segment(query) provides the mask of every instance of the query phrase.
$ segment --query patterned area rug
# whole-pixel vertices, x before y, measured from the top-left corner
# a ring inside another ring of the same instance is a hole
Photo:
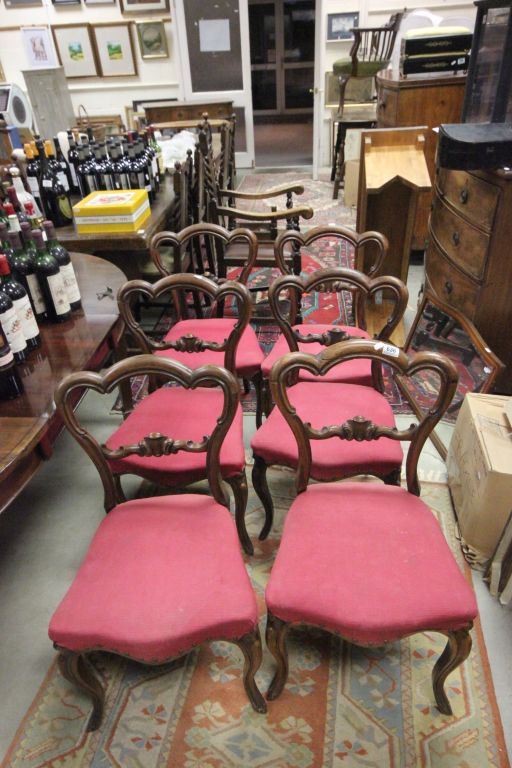
[[[51,667],[4,760],[2,768],[36,768],[66,766],[77,768],[292,768],[427,768],[506,768],[508,764],[483,638],[478,623],[473,634],[473,649],[468,661],[448,678],[447,689],[455,717],[444,717],[433,707],[431,669],[444,644],[441,636],[427,632],[382,648],[360,649],[320,631],[297,631],[290,634],[290,676],[284,692],[264,716],[255,714],[246,700],[241,681],[242,659],[235,646],[221,642],[212,643],[165,667],[151,668],[99,653],[94,663],[107,688],[107,711],[101,730],[91,734],[83,732],[90,710],[89,703]],[[269,483],[276,505],[276,526],[267,542],[255,542],[255,555],[246,561],[263,615],[264,611],[264,590],[278,544],[283,520],[293,495],[293,476],[289,471],[270,470]],[[469,579],[469,570],[460,553],[448,491],[443,484],[423,483],[423,497],[438,518],[459,563]],[[262,509],[251,488],[249,498],[248,527],[254,539],[262,523]],[[256,679],[265,692],[273,674],[273,659],[265,648],[264,663]]]

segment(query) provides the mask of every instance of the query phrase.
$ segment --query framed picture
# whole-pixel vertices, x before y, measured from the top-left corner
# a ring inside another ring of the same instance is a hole
[[[4,0],[5,5],[7,9],[12,8],[20,8],[32,6],[43,6],[43,0]]]
[[[0,61],[0,81],[1,83],[6,82],[5,74],[2,66]]]
[[[120,0],[120,5],[122,13],[146,13],[151,11],[168,12],[169,10],[169,0]]]
[[[112,22],[114,23],[96,24],[93,28],[94,42],[97,54],[97,59],[100,75],[104,77],[128,76],[137,75],[137,70],[131,32],[132,22]]]
[[[348,40],[353,40],[353,36],[351,30],[359,25],[359,12],[346,12],[344,13],[336,13],[328,14],[327,21],[327,41]]]
[[[116,1],[117,0],[84,0],[85,5],[115,5]]]
[[[91,29],[89,24],[78,24],[54,25],[52,29],[53,37],[60,64],[63,66],[66,77],[71,78],[93,77],[98,75],[98,71]]]
[[[79,5],[81,4],[81,0],[52,0],[52,4],[55,6],[74,5]]]
[[[32,26],[30,27],[21,27],[21,32],[29,65],[32,68],[47,68],[56,66],[57,64],[50,33],[49,26]]]
[[[141,59],[166,58],[169,56],[167,40],[163,21],[157,21],[153,22],[150,21],[146,22],[137,22],[136,26],[140,51]]]

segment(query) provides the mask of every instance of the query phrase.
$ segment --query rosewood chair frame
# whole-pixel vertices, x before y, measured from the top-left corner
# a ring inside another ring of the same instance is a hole
[[[171,350],[194,353],[209,350],[224,353],[224,367],[236,376],[236,351],[242,335],[249,322],[251,314],[251,304],[250,295],[245,285],[234,281],[226,281],[219,285],[204,276],[179,273],[162,278],[153,284],[140,280],[127,281],[118,292],[118,306],[123,320],[144,354],[153,354],[159,351]],[[158,341],[146,335],[134,314],[133,307],[141,297],[147,301],[155,299],[171,291],[177,321],[187,318],[188,309],[182,297],[183,293],[195,291],[205,295],[211,303],[221,307],[229,297],[237,302],[237,318],[232,330],[228,337],[222,343],[206,340],[192,334],[186,334],[175,340],[167,341]],[[244,549],[248,554],[252,554],[253,547],[245,526],[245,515],[248,493],[246,472],[245,468],[239,475],[225,478],[232,490],[235,504],[235,518],[240,540]],[[257,400],[261,404],[261,373],[253,378],[256,390]],[[131,393],[127,391],[125,395],[124,406],[125,413],[129,413],[133,408]],[[150,388],[154,387],[154,382],[150,382]]]
[[[416,496],[420,495],[417,466],[420,453],[425,442],[449,405],[457,388],[458,374],[453,362],[435,352],[422,352],[409,359],[403,351],[381,342],[352,340],[333,345],[317,357],[297,352],[286,355],[273,366],[270,381],[273,395],[276,403],[293,432],[298,444],[299,456],[296,478],[296,486],[298,495],[306,490],[311,471],[311,440],[335,437],[344,440],[375,440],[381,437],[411,442],[406,462],[407,491]],[[412,424],[405,430],[378,426],[359,414],[341,424],[315,429],[302,421],[291,404],[287,392],[288,382],[301,368],[321,377],[343,360],[357,359],[365,356],[378,364],[386,361],[400,377],[411,377],[424,370],[434,371],[440,378],[439,393],[434,404],[425,412],[417,425]],[[440,632],[447,637],[447,645],[435,665],[432,674],[433,688],[437,706],[443,714],[453,714],[443,684],[448,675],[468,657],[471,649],[470,622],[467,626],[453,631],[425,626],[424,631]],[[288,675],[286,635],[290,628],[299,624],[283,621],[269,611],[267,619],[266,642],[277,663],[277,670],[268,690],[267,698],[272,701],[282,692]]]
[[[290,352],[299,352],[298,344],[318,342],[324,345],[327,349],[340,342],[355,338],[350,336],[341,328],[334,328],[324,333],[303,333],[293,329],[293,321],[296,316],[302,294],[314,290],[348,291],[359,299],[354,302],[356,326],[366,331],[365,305],[370,299],[384,290],[395,298],[394,308],[386,323],[375,339],[382,344],[388,340],[405,312],[408,300],[408,289],[400,279],[393,276],[384,276],[372,278],[358,271],[339,267],[320,269],[307,278],[301,278],[294,275],[285,275],[276,279],[269,290],[269,299],[272,312],[288,344]],[[266,539],[272,529],[274,513],[272,497],[269,491],[266,477],[268,465],[263,457],[253,452],[252,482],[255,491],[262,503],[265,513],[265,521],[259,536],[260,541]],[[380,359],[373,359],[372,364],[372,377],[374,389],[382,393],[384,389],[381,364]],[[267,416],[272,407],[271,396],[268,381],[264,379],[264,408]],[[398,485],[400,481],[400,472],[396,471],[384,476],[378,475],[386,484]],[[288,318],[282,311],[281,293],[288,291],[291,309]],[[343,479],[351,475],[340,472],[338,479]],[[297,381],[298,370],[292,376],[293,383]],[[310,326],[303,326],[304,330],[310,327],[314,329],[314,324]]]
[[[234,418],[239,400],[239,389],[235,377],[226,369],[215,366],[205,366],[192,370],[178,362],[149,355],[140,355],[117,363],[102,374],[85,371],[67,375],[57,387],[55,394],[56,405],[68,430],[93,462],[100,476],[104,494],[104,506],[106,513],[125,500],[109,464],[109,460],[135,454],[139,456],[160,456],[185,452],[207,452],[206,473],[212,495],[218,504],[227,507],[229,503],[222,487],[219,460],[220,449]],[[162,381],[174,381],[187,388],[218,386],[225,396],[222,411],[211,434],[198,441],[176,440],[160,433],[152,433],[142,438],[138,443],[111,450],[97,441],[79,422],[73,408],[73,395],[84,390],[92,390],[102,394],[110,393],[124,382],[139,374],[157,378]],[[78,652],[53,644],[59,653],[59,666],[63,676],[93,699],[93,710],[87,726],[88,731],[97,729],[101,723],[103,713],[105,693],[87,658],[89,653],[101,649],[93,648]],[[266,712],[266,705],[256,684],[254,676],[261,663],[262,654],[260,634],[257,625],[253,631],[231,641],[241,648],[244,658],[243,683],[252,707],[258,712]],[[147,664],[152,662],[134,658]],[[113,648],[111,653],[119,653]]]

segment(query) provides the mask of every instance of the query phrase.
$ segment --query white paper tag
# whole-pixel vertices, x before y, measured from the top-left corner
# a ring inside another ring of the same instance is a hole
[[[396,358],[398,358],[400,353],[400,349],[393,345],[382,342],[375,342],[375,350],[379,351],[379,349],[382,353],[384,355]]]
[[[52,181],[48,179],[44,179],[42,183],[42,186],[45,188],[52,188]]]
[[[47,278],[50,291],[53,301],[55,309],[57,315],[65,314],[70,311],[70,307],[66,292],[63,278],[60,272],[58,274],[49,276]]]
[[[21,329],[26,340],[34,338],[39,334],[39,330],[28,296],[23,296],[25,297],[13,301],[13,304],[21,324]]]
[[[79,301],[81,297],[73,266],[71,262],[69,264],[59,267],[63,278],[68,299],[70,304]]]
[[[65,191],[69,191],[69,185],[67,177],[64,171],[61,171],[56,174],[60,183],[64,188]]]

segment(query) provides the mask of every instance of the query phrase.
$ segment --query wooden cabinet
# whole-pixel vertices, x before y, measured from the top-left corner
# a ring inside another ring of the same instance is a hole
[[[379,128],[415,126],[427,126],[425,155],[431,179],[434,179],[437,136],[431,129],[443,123],[456,123],[460,121],[464,95],[465,75],[447,75],[431,77],[410,76],[404,79],[393,70],[385,70],[377,74],[377,123]],[[419,197],[412,243],[412,250],[425,250],[428,238],[428,220],[432,196],[430,192],[424,192]]]
[[[426,282],[442,300],[462,312],[473,322],[494,353],[502,360],[506,367],[496,381],[496,391],[512,394],[512,260],[512,172],[470,172],[439,169],[436,175],[435,191],[429,229],[430,241],[426,255]]]
[[[161,123],[173,121],[201,121],[204,113],[208,113],[209,119],[230,119],[234,110],[233,105],[233,101],[211,102],[177,102],[163,102],[149,103],[140,105],[144,108],[146,118],[149,123]]]

